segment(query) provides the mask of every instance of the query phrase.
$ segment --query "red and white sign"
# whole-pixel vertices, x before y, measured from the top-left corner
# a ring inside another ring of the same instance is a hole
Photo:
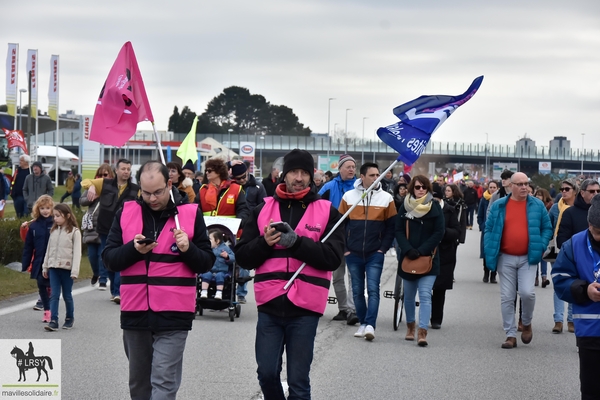
[[[18,147],[22,148],[26,154],[28,153],[26,144],[24,139],[23,132],[19,130],[9,130],[5,128],[2,128],[6,136],[8,143],[8,149]]]

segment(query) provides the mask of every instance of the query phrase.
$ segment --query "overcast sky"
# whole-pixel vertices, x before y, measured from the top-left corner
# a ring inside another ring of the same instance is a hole
[[[39,109],[46,112],[51,54],[60,54],[60,113],[72,108],[79,114],[93,114],[98,94],[123,43],[132,41],[158,129],[166,130],[175,105],[202,113],[210,100],[231,85],[244,86],[273,104],[290,106],[303,124],[316,132],[328,132],[328,97],[337,99],[331,102],[331,129],[343,129],[348,108],[348,130],[361,137],[364,116],[366,136],[374,137],[375,129],[398,121],[391,111],[396,106],[424,94],[456,95],[464,92],[476,76],[486,76],[477,95],[462,107],[436,132],[431,140],[484,143],[488,132],[490,142],[512,144],[525,133],[539,145],[547,145],[554,135],[568,136],[574,148],[581,148],[581,133],[585,133],[585,148],[600,149],[600,0],[407,1],[397,0],[281,0],[226,1],[184,0],[74,1],[11,0],[2,2],[3,71],[8,43],[20,43],[19,88],[26,88],[26,49],[39,49]],[[5,70],[0,81],[0,104],[5,103]],[[151,129],[150,123],[140,123],[137,129]]]

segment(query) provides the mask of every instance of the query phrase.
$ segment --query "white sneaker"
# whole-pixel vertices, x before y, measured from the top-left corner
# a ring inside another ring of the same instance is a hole
[[[219,300],[223,299],[222,298],[222,291],[216,291],[216,293],[214,297],[214,299]]]
[[[364,336],[366,340],[371,341],[373,340],[375,336],[374,333],[375,329],[371,325],[367,325],[364,331]]]
[[[354,337],[361,338],[363,338],[365,334],[366,325],[360,325],[358,329],[354,335]]]
[[[201,293],[200,298],[202,299],[206,299],[208,296],[207,290],[201,290]]]

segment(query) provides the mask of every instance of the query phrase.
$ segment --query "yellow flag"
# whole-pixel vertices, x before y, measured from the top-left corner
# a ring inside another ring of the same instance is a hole
[[[194,119],[191,129],[179,148],[176,154],[182,161],[183,165],[189,160],[195,163],[198,159],[198,154],[196,144],[196,130],[198,118],[197,115]]]

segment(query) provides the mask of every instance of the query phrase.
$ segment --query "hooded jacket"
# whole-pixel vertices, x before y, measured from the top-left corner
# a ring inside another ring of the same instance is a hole
[[[338,227],[324,243],[314,241],[309,238],[299,236],[294,245],[286,250],[290,256],[306,263],[316,269],[327,271],[333,271],[340,265],[344,250],[344,235],[342,227]],[[268,259],[272,259],[275,249],[267,244],[264,237],[259,234],[265,228],[257,224],[258,216],[266,203],[262,203],[252,210],[244,227],[243,234],[235,247],[236,261],[247,269],[256,269],[263,265]],[[304,197],[298,200],[282,199],[275,193],[273,197],[279,206],[281,221],[287,222],[295,230],[305,212],[307,205],[320,198],[314,191],[309,191]],[[258,311],[278,316],[294,317],[319,314],[296,306],[284,294],[258,307]],[[332,207],[330,210],[328,222],[323,236],[327,235],[340,218],[338,211]],[[286,258],[281,258],[282,262],[286,262]]]
[[[28,207],[28,208],[32,209],[35,202],[42,195],[46,194],[52,197],[54,193],[54,187],[50,178],[45,172],[42,167],[41,173],[38,177],[33,173],[29,174],[25,179],[23,187],[23,195]]]
[[[246,204],[248,209],[252,210],[258,205],[263,202],[263,199],[268,196],[264,187],[260,182],[256,182],[255,178],[252,174],[248,174],[248,179],[246,183],[243,187],[246,195]]]
[[[323,199],[328,200],[332,203],[333,207],[337,209],[339,205],[344,194],[349,191],[354,189],[354,182],[356,181],[356,177],[343,181],[339,173],[335,178],[328,182],[323,186],[319,192],[319,194]]]
[[[365,189],[361,179],[357,179],[354,184],[355,189],[346,192],[343,196],[338,209],[343,216],[354,204],[358,203],[346,221],[345,231],[346,241],[346,249],[363,257],[367,256],[379,250],[384,254],[391,247],[394,236],[396,210],[392,195],[383,190],[381,183],[364,197]]]
[[[51,214],[48,218],[41,216],[31,223],[27,232],[22,257],[22,271],[26,271],[30,264],[32,265],[30,279],[36,279],[42,272],[42,265],[47,250],[50,233],[53,223],[53,218]]]

